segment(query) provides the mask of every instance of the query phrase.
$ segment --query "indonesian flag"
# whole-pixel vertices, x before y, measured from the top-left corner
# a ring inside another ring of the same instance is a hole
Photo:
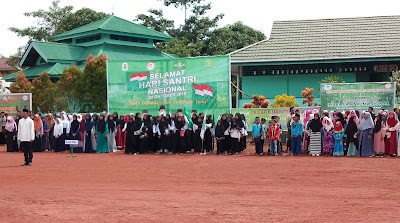
[[[204,84],[199,85],[195,84],[193,84],[193,86],[195,90],[195,94],[203,96],[207,95],[213,97],[213,91],[212,87]]]
[[[138,72],[139,73],[131,74],[130,77],[130,82],[135,81],[142,81],[147,80],[147,79],[149,72],[144,73]]]

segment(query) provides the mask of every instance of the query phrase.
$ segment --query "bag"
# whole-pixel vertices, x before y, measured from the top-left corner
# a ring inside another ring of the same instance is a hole
[[[184,137],[185,135],[185,131],[184,130],[180,130],[180,137]]]

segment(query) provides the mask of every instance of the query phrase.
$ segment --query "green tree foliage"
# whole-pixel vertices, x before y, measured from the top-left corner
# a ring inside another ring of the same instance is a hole
[[[91,53],[86,61],[84,72],[81,76],[77,81],[76,86],[78,98],[82,103],[82,109],[86,111],[94,111],[99,112],[107,110],[107,103],[105,103],[107,97],[106,68],[106,55],[102,54],[95,58]]]
[[[61,22],[63,18],[67,17],[73,10],[73,6],[66,6],[60,9],[59,4],[60,0],[56,0],[51,3],[51,5],[48,9],[48,11],[40,9],[36,11],[23,13],[25,16],[30,17],[37,19],[37,26],[34,26],[21,29],[14,27],[10,27],[9,30],[15,32],[18,36],[23,37],[28,36],[30,40],[46,41],[50,41],[53,39],[53,35],[56,29],[57,25]]]
[[[174,29],[174,22],[175,21],[164,18],[164,15],[163,10],[151,9],[147,10],[150,14],[151,15],[141,14],[137,15],[135,20],[133,21],[140,21],[142,25],[153,29],[159,32],[161,32],[169,34],[169,31]]]
[[[396,97],[399,98],[400,96],[400,71],[394,71],[393,73],[392,71],[392,76],[390,77],[390,81],[393,82],[397,83],[396,84]]]
[[[20,71],[16,78],[15,82],[10,85],[10,91],[13,93],[30,93],[32,88],[32,85],[26,77],[22,71]]]
[[[54,36],[55,35],[60,34],[67,31],[86,25],[95,21],[96,21],[100,20],[110,15],[103,12],[97,12],[91,9],[87,8],[83,8],[76,11],[77,12],[70,13],[66,16],[62,18],[55,28]]]
[[[321,82],[322,83],[345,83],[342,77],[340,76],[328,76],[324,78]]]
[[[53,41],[54,36],[61,33],[77,28],[90,23],[104,18],[108,16],[108,14],[101,12],[97,12],[91,9],[83,8],[75,12],[72,12],[74,6],[66,6],[61,8],[59,5],[60,0],[54,0],[47,11],[42,9],[32,12],[28,12],[24,13],[25,16],[35,18],[37,21],[37,26],[33,26],[21,29],[14,27],[10,27],[9,30],[15,32],[18,36],[23,37],[28,36],[30,41],[34,40],[39,41]],[[7,64],[14,67],[19,68],[19,63],[29,43],[25,46],[21,46],[15,54],[14,54],[8,59]]]
[[[192,8],[190,17],[186,20],[184,24],[178,28],[174,28],[174,22],[165,18],[164,17],[162,10],[149,10],[150,15],[139,14],[134,20],[145,26],[168,34],[173,38],[168,42],[157,43],[156,47],[165,52],[171,54],[175,54],[181,57],[196,56],[208,56],[226,54],[259,41],[265,39],[265,35],[259,31],[253,29],[239,22],[227,26],[222,28],[218,28],[218,22],[222,19],[224,15],[220,14],[212,18],[208,16],[208,12],[211,8],[211,4],[199,5],[197,1],[191,1]],[[168,5],[181,6],[174,4],[170,1]]]
[[[59,106],[61,102],[60,99],[60,95],[54,83],[50,79],[50,75],[45,72],[41,74],[36,78],[32,81],[32,104],[34,112],[40,111],[44,113],[52,112],[54,109],[61,110]]]
[[[242,22],[237,22],[233,24],[222,28],[212,31],[209,37],[206,42],[207,44],[207,49],[205,53],[207,55],[224,55],[247,46],[265,39],[266,38],[263,33],[243,24]]]
[[[78,87],[77,83],[79,79],[83,77],[83,71],[77,67],[73,64],[68,68],[64,68],[63,72],[60,77],[60,78],[56,84],[57,87],[62,94],[62,99],[61,99],[63,103],[67,107],[67,111],[75,113],[80,112],[83,107],[83,105],[80,99],[79,95],[81,91],[76,87]]]
[[[167,6],[173,5],[174,6],[177,8],[179,8],[180,7],[184,9],[185,13],[185,21],[187,18],[187,9],[198,4],[199,4],[205,0],[160,0],[163,1],[164,5]]]

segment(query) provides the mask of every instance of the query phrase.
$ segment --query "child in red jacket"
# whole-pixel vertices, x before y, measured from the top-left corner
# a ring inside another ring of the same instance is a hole
[[[272,125],[269,127],[268,132],[269,137],[270,141],[270,151],[272,155],[277,155],[277,145],[280,138],[280,128],[278,124],[277,126],[276,120],[273,119],[272,121]]]

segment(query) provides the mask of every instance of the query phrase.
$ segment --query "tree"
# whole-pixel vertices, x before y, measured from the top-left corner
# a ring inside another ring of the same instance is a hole
[[[31,82],[28,81],[26,77],[22,71],[20,71],[17,76],[15,82],[11,84],[10,89],[11,92],[14,93],[27,93],[31,92],[32,86]]]
[[[29,45],[30,41],[29,41],[27,45],[23,46],[20,46],[17,50],[17,52],[9,57],[6,62],[8,65],[13,67],[17,69],[18,70],[22,70],[19,63],[20,63],[21,59],[23,56],[25,52]]]
[[[308,106],[317,106],[317,103],[313,104],[313,102],[315,98],[314,94],[313,96],[314,89],[312,88],[304,88],[306,89],[302,91],[301,95],[305,98],[302,102],[304,104],[308,103]]]
[[[191,6],[195,6],[195,5],[200,3],[205,0],[161,0],[163,1],[165,6],[168,6],[173,5],[177,8],[181,7],[184,8],[185,12],[185,21],[187,18],[187,9],[191,7]]]
[[[265,39],[265,35],[261,32],[253,29],[240,22],[235,23],[222,28],[218,28],[218,22],[222,19],[224,15],[220,14],[214,17],[209,17],[207,14],[211,8],[211,4],[203,5],[198,5],[199,1],[191,1],[192,10],[192,14],[181,27],[175,29],[174,21],[164,18],[163,10],[157,10],[153,9],[149,10],[149,15],[141,14],[136,17],[135,21],[147,27],[167,34],[173,37],[169,42],[162,42],[155,44],[158,49],[170,54],[174,54],[181,57],[196,56],[202,56],[223,55],[234,51],[259,41]],[[173,5],[179,7],[180,1],[170,1],[166,6]],[[171,2],[176,2],[176,5]]]
[[[206,40],[207,49],[205,53],[207,55],[224,55],[247,46],[265,39],[266,38],[263,33],[243,24],[242,22],[237,22],[222,28],[217,29],[211,32],[210,37]]]
[[[396,84],[396,96],[397,98],[400,97],[400,71],[394,71],[393,73],[392,71],[392,76],[390,77],[390,81],[393,82],[397,83]]]
[[[340,76],[328,76],[324,78],[321,82],[322,83],[345,83],[342,77]]]
[[[56,85],[60,92],[62,92],[62,100],[64,105],[67,105],[68,111],[69,112],[76,113],[80,112],[83,106],[82,102],[79,99],[79,95],[80,91],[76,88],[78,87],[77,83],[80,78],[82,78],[83,72],[82,70],[81,70],[73,64],[68,68],[64,68],[63,72],[60,77],[60,78],[56,84]]]
[[[141,14],[137,15],[135,20],[134,18],[134,22],[140,22],[142,25],[160,32],[169,34],[169,31],[174,29],[174,22],[175,21],[164,18],[164,15],[163,10],[151,9],[147,10],[150,14],[151,15]]]
[[[50,75],[46,72],[39,74],[39,77],[35,78],[32,82],[32,101],[33,111],[36,112],[40,111],[46,113],[51,112],[55,110],[60,110],[61,99],[54,83],[50,79]]]
[[[269,102],[265,97],[261,95],[256,95],[256,94],[251,97],[253,99],[252,102],[253,103],[245,103],[243,106],[243,108],[268,108],[269,104]]]
[[[87,8],[83,8],[76,11],[77,12],[70,13],[66,16],[61,18],[60,22],[55,26],[55,30],[54,35],[60,34],[73,29],[86,25],[95,21],[96,21],[100,20],[110,15],[103,12],[97,12],[91,9]]]
[[[10,27],[9,30],[13,32],[17,33],[18,36],[23,37],[28,36],[30,40],[45,41],[50,41],[53,39],[53,35],[55,31],[57,26],[63,18],[67,17],[71,12],[73,10],[73,6],[66,6],[60,9],[59,4],[60,0],[54,0],[51,4],[47,11],[40,9],[36,11],[30,12],[25,12],[24,15],[28,17],[32,17],[37,19],[37,27],[33,26],[21,29],[14,27]]]
[[[81,76],[77,81],[77,93],[79,96],[79,100],[82,101],[83,105],[82,107],[87,111],[95,111],[99,112],[107,110],[107,103],[105,103],[107,99],[107,91],[106,68],[106,55],[102,54],[95,58],[91,53],[86,61],[84,72]]]
[[[295,96],[289,96],[286,94],[282,94],[284,95],[279,95],[275,96],[275,103],[273,103],[272,102],[271,107],[275,108],[284,107],[296,107],[300,106],[296,103],[295,98]]]

